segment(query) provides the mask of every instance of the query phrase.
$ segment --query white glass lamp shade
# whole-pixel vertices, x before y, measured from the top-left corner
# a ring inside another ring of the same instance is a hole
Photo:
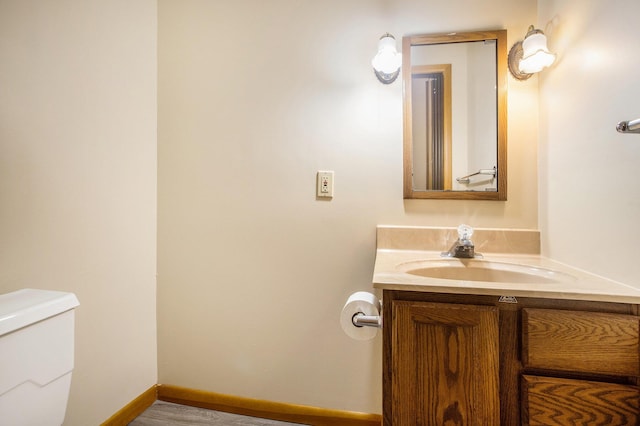
[[[378,47],[378,52],[372,61],[372,65],[377,76],[382,83],[391,83],[397,78],[402,62],[402,55],[396,49],[396,40],[391,34],[386,34],[379,40]]]
[[[536,30],[532,33],[527,35],[527,36],[522,43],[523,53],[521,61],[519,63],[519,68],[520,72],[530,74],[536,73],[553,64],[556,56],[554,54],[550,53],[547,47],[547,40],[545,35],[539,30]]]

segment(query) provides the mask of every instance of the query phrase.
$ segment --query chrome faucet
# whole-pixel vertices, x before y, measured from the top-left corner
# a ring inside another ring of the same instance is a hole
[[[442,257],[469,258],[473,258],[476,256],[473,242],[471,241],[471,237],[473,234],[473,228],[463,224],[458,227],[458,239],[453,244],[448,251],[440,253]]]

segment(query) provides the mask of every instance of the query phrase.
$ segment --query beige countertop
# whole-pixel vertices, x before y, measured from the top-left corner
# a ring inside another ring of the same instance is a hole
[[[455,238],[451,238],[451,230],[436,229],[437,238],[423,239],[416,237],[415,232],[406,232],[406,227],[398,235],[393,227],[378,227],[378,244],[373,279],[373,286],[378,289],[463,294],[548,298],[627,303],[640,303],[640,289],[622,283],[616,282],[535,254],[536,236],[528,231],[514,231],[515,239],[508,235],[510,231],[498,231],[499,237],[486,240],[512,241],[517,241],[516,248],[507,254],[482,250],[482,260],[446,258],[441,257],[441,251],[446,250]],[[479,261],[509,266],[513,264],[524,270],[528,269],[535,273],[542,271],[542,278],[538,281],[533,273],[531,281],[517,283],[461,280],[434,278],[411,274],[406,271],[420,266],[420,261],[435,262],[453,262],[462,267],[469,266]],[[505,249],[504,245],[497,247],[481,242],[475,247],[483,246],[487,249]],[[409,244],[403,244],[402,238],[396,238],[403,233],[410,236]],[[428,242],[420,247],[414,243],[417,240]],[[418,230],[424,235],[425,228],[413,228],[412,231]],[[399,246],[408,246],[412,249],[400,249]],[[544,279],[545,274],[549,275],[552,279]],[[434,250],[434,246],[439,246],[440,250]],[[487,230],[480,235],[488,235]],[[520,246],[526,249],[517,250]]]

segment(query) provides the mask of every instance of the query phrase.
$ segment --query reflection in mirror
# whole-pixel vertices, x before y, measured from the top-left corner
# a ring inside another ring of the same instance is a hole
[[[482,32],[411,36],[403,38],[404,120],[404,198],[436,198],[506,200],[506,30]]]
[[[413,186],[419,190],[448,190],[452,189],[451,173],[451,65],[446,63],[441,65],[417,65],[412,68],[411,79],[413,155]]]

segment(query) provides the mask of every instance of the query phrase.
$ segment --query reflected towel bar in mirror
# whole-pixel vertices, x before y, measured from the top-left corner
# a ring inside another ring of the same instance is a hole
[[[481,169],[477,172],[468,175],[463,177],[456,178],[456,181],[460,183],[466,184],[470,183],[470,178],[477,175],[490,175],[494,178],[496,177],[496,173],[497,173],[495,166],[493,169]]]

